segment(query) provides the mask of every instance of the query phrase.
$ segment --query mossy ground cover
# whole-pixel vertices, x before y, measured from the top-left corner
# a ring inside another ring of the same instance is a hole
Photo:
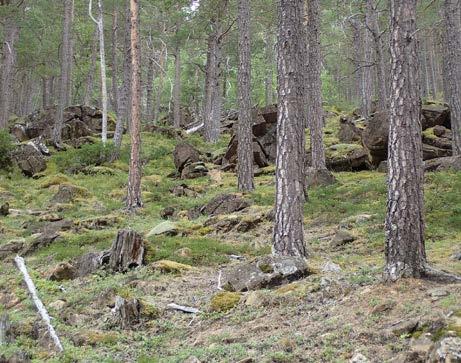
[[[288,327],[277,335],[278,328],[274,324],[286,321],[305,330],[300,317],[304,316],[313,324],[321,316],[308,312],[314,308],[308,297],[322,293],[308,286],[319,286],[320,276],[315,276],[299,289],[302,293],[268,293],[271,298],[268,306],[246,307],[242,302],[228,312],[208,312],[209,301],[216,292],[218,270],[230,261],[228,255],[240,255],[248,258],[270,252],[270,225],[265,233],[267,244],[256,248],[251,240],[236,241],[225,235],[218,238],[202,227],[205,217],[189,222],[185,212],[192,207],[202,205],[220,193],[237,192],[235,174],[217,171],[218,177],[211,175],[192,180],[177,180],[167,177],[174,169],[172,154],[176,141],[160,134],[142,133],[143,186],[144,207],[136,215],[127,215],[123,210],[127,184],[128,153],[126,138],[120,161],[111,163],[103,160],[94,172],[74,173],[67,170],[78,150],[71,150],[56,154],[49,160],[47,170],[37,179],[25,178],[16,170],[0,175],[0,199],[9,201],[11,208],[23,211],[0,219],[0,245],[18,237],[33,240],[29,226],[39,219],[26,211],[50,209],[61,217],[75,222],[108,215],[118,217],[114,223],[100,230],[80,229],[63,232],[59,240],[28,257],[27,263],[45,305],[49,306],[61,298],[67,302],[64,309],[49,308],[58,331],[62,335],[66,352],[63,356],[55,356],[31,337],[31,328],[37,316],[24,288],[19,274],[10,261],[3,261],[0,267],[0,291],[18,302],[8,307],[0,302],[0,311],[7,311],[20,333],[14,343],[1,348],[8,355],[19,349],[29,352],[36,361],[103,361],[180,362],[193,355],[206,362],[234,362],[249,356],[268,362],[295,361],[312,349],[318,359],[344,361],[354,348],[339,338],[348,332],[337,331],[339,323],[333,320],[322,328],[327,335],[319,347],[312,333],[298,334]],[[384,239],[383,225],[386,202],[386,177],[381,172],[335,173],[338,182],[332,186],[311,189],[304,209],[307,238],[313,265],[319,265],[327,258],[342,266],[347,282],[363,289],[377,284],[383,263]],[[195,270],[166,275],[147,267],[124,274],[112,274],[102,271],[83,279],[57,282],[47,280],[49,270],[59,262],[69,260],[88,252],[108,249],[120,228],[130,227],[145,235],[162,220],[159,211],[171,205],[180,213],[176,220],[181,232],[176,236],[155,236],[147,238],[149,263],[161,260],[168,260],[193,266]],[[430,263],[461,274],[461,264],[449,258],[458,249],[461,238],[461,173],[444,172],[428,174],[424,183],[426,206],[426,239]],[[190,324],[191,317],[166,311],[137,331],[123,331],[111,322],[110,309],[98,304],[101,294],[112,290],[118,293],[146,299],[155,306],[165,305],[170,298],[198,305],[205,312]],[[361,214],[371,215],[369,219],[354,224],[352,228],[357,240],[341,249],[332,250],[323,235],[332,234],[342,221]],[[244,195],[255,205],[268,210],[274,203],[274,175],[269,173],[255,178],[256,191]],[[70,184],[86,190],[73,201],[55,209],[50,201],[60,184]],[[208,145],[196,134],[187,139],[200,150],[214,154],[225,147],[230,137],[224,136],[217,145]],[[169,189],[184,182],[198,193],[196,198],[174,196]],[[444,310],[459,308],[460,300],[451,295],[439,305]],[[327,123],[327,144],[337,144],[335,122]],[[78,346],[72,336],[86,335],[86,342]],[[238,337],[239,326],[244,324],[243,339]],[[91,160],[85,159],[91,171]],[[183,254],[177,252],[186,248],[188,252]],[[194,328],[199,332],[193,340]],[[81,321],[74,317],[81,314]]]

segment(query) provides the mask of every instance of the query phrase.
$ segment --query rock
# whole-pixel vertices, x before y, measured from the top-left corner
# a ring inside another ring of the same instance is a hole
[[[6,202],[0,206],[0,216],[6,216],[10,213],[9,210],[10,207],[8,202]]]
[[[76,271],[76,277],[83,277],[93,273],[99,269],[103,265],[109,263],[110,259],[110,251],[104,251],[102,252],[91,252],[78,257],[72,261],[72,265],[73,265]]]
[[[91,230],[100,230],[114,226],[121,222],[121,221],[120,217],[113,215],[106,215],[108,216],[103,216],[84,219],[77,222],[77,226],[83,228]]]
[[[382,161],[387,160],[387,150],[389,130],[389,115],[385,112],[376,112],[373,116],[369,121],[368,125],[363,132],[362,137],[362,142],[365,147],[368,151],[371,157],[371,161],[376,167]]]
[[[411,352],[407,356],[405,362],[425,362],[425,358],[430,351],[433,345],[433,341],[430,339],[431,335],[425,336],[427,335],[423,335],[417,338],[412,338],[410,342],[410,348]]]
[[[429,354],[429,356],[426,362],[431,363],[461,363],[461,337],[445,337],[436,344],[434,345]]]
[[[165,207],[160,213],[160,217],[163,219],[168,219],[174,215],[175,209],[172,207]]]
[[[199,162],[200,160],[200,152],[188,143],[184,142],[179,142],[176,146],[173,152],[173,157],[175,166],[178,172],[181,173],[185,166],[189,164]]]
[[[351,359],[350,358],[349,363],[366,363],[370,362],[363,354],[359,353],[355,353]]]
[[[452,131],[443,126],[439,125],[437,125],[433,127],[433,134],[438,137],[450,139],[451,141],[453,134],[452,136]]]
[[[343,143],[351,143],[360,141],[361,139],[362,130],[358,128],[355,124],[354,120],[350,117],[345,116],[341,116],[339,119],[340,124],[340,128],[338,136],[339,140]]]
[[[428,160],[436,158],[447,157],[452,155],[452,154],[451,150],[444,149],[434,146],[422,143],[423,155],[423,160]]]
[[[335,183],[336,179],[330,171],[326,169],[316,170],[314,168],[310,167],[306,169],[306,186],[309,187],[327,186]]]
[[[350,233],[342,229],[339,229],[334,236],[331,241],[331,246],[334,247],[338,247],[354,241],[357,238]]]
[[[198,358],[194,356],[191,356],[187,358],[183,363],[201,363],[201,362]]]
[[[169,221],[164,221],[166,222],[162,222],[151,229],[147,235],[147,237],[150,237],[160,235],[174,236],[178,234],[178,230],[177,225],[176,223]]]
[[[331,273],[340,273],[342,270],[340,266],[330,261],[327,261],[322,267],[322,272]]]
[[[116,296],[115,303],[115,312],[121,329],[131,329],[140,323],[141,311],[141,305],[137,299],[125,299],[119,296]]]
[[[70,263],[64,262],[59,264],[54,268],[50,274],[49,279],[53,281],[58,281],[74,279],[76,276],[76,269]]]
[[[388,328],[388,331],[392,334],[398,337],[410,334],[417,330],[417,329],[420,324],[419,319],[409,319],[401,321],[400,321],[392,325]]]
[[[444,157],[431,159],[424,162],[424,168],[426,172],[441,171],[450,170],[457,171],[461,171],[461,156],[451,156],[449,157]]]
[[[194,198],[199,194],[192,189],[191,189],[185,184],[180,184],[182,185],[178,185],[170,189],[170,192],[174,195],[178,197],[185,196],[189,197]]]
[[[223,291],[219,292],[213,296],[210,302],[210,310],[216,312],[225,312],[235,307],[240,302],[241,296],[239,293],[233,292]]]
[[[450,258],[453,260],[457,261],[461,261],[461,252],[456,252],[458,253],[453,254]]]
[[[44,171],[46,168],[46,159],[39,150],[35,147],[29,144],[20,144],[11,154],[11,160],[17,165],[24,175],[31,177],[40,172]]]
[[[367,153],[365,149],[359,145],[355,144],[341,144],[330,146],[330,153],[327,148],[327,156],[326,163],[327,169],[337,172],[346,171],[354,171],[365,170],[369,169],[369,158]],[[308,160],[309,162],[310,154]]]
[[[378,166],[377,171],[383,173],[387,173],[388,171],[388,162],[386,161],[381,161]]]
[[[189,265],[184,264],[173,261],[167,260],[160,260],[151,264],[151,268],[155,271],[158,271],[162,273],[182,273],[180,272],[191,270],[193,267]]]
[[[208,172],[208,170],[203,162],[199,161],[200,162],[196,162],[188,164],[183,168],[180,175],[181,179],[193,179],[201,177],[206,176]]]
[[[428,291],[428,295],[432,297],[433,298],[439,298],[444,297],[449,295],[449,293],[446,289],[440,288],[436,288]]]
[[[202,214],[211,215],[228,214],[242,210],[248,207],[250,204],[249,202],[240,196],[235,194],[220,194],[214,198],[200,209]]]
[[[223,156],[220,164],[224,167],[231,165],[237,165],[238,159],[237,153],[238,145],[238,140],[235,134],[231,139],[228,146],[227,150]],[[253,150],[253,160],[255,165],[260,168],[265,167],[269,165],[269,161],[265,153],[263,146],[258,142],[257,138],[253,138],[252,146]]]
[[[145,250],[144,241],[141,235],[130,229],[124,229],[119,231],[115,240],[112,245],[110,252],[109,267],[113,272],[125,272],[132,268],[140,266],[144,264]]]
[[[424,104],[421,109],[422,119],[422,129],[424,130],[438,125],[443,126],[450,128],[450,112],[448,107],[444,105],[438,104]]]
[[[267,304],[267,302],[264,295],[263,295],[261,291],[250,291],[246,297],[245,301],[245,305],[247,306],[254,307],[259,307],[263,306]]]
[[[262,288],[271,287],[297,280],[309,274],[310,272],[304,259],[300,257],[280,256],[265,256],[249,262],[240,263],[229,267],[223,270],[222,277],[222,285],[225,290],[237,292],[261,289]]]
[[[60,237],[60,234],[57,232],[51,231],[48,231],[41,233],[34,239],[30,245],[25,247],[23,251],[23,255],[28,255],[44,247],[48,246]]]
[[[10,255],[19,253],[23,248],[26,242],[24,238],[22,238],[18,239],[12,240],[7,243],[3,245],[0,245],[0,259],[4,259],[6,257]]]
[[[187,247],[183,247],[175,251],[175,255],[179,257],[185,257],[187,258],[192,256],[192,251],[191,249]]]
[[[88,194],[88,192],[86,189],[75,186],[71,184],[60,184],[57,192],[49,202],[53,204],[62,203],[71,203],[76,197],[80,196],[84,196]]]

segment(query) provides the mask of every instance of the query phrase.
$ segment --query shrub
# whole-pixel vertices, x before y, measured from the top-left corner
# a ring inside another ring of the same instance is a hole
[[[59,170],[70,173],[77,173],[89,166],[98,166],[109,161],[114,150],[114,144],[109,143],[104,146],[101,142],[83,145],[80,149],[73,149],[66,152],[62,152],[55,155],[55,161]]]
[[[10,167],[11,165],[11,161],[10,154],[14,147],[13,141],[10,135],[7,130],[0,130],[0,169],[6,169]]]

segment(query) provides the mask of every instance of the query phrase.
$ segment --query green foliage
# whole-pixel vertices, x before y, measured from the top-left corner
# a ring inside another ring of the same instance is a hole
[[[10,152],[14,149],[14,145],[11,137],[7,130],[0,130],[0,169],[6,169],[10,167],[11,165]]]
[[[113,144],[111,143],[104,145],[100,142],[84,145],[79,149],[73,149],[72,152],[60,153],[55,154],[54,159],[58,169],[62,172],[73,173],[77,173],[86,167],[91,166],[98,166],[110,160],[114,150]]]

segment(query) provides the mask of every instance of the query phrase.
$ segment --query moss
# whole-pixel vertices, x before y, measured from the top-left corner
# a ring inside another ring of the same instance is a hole
[[[261,263],[263,264],[259,264],[258,266],[261,271],[265,273],[272,273],[274,272],[273,268],[271,264],[267,264]]]
[[[423,131],[423,136],[429,139],[436,139],[437,137],[434,133],[434,128],[429,128]]]
[[[117,343],[118,339],[119,338],[117,333],[113,332],[105,331],[94,331],[89,331],[84,333],[85,336],[86,334],[86,339],[89,344],[90,345],[94,346],[102,344],[103,345],[114,345]]]
[[[70,179],[66,176],[63,174],[57,174],[55,175],[49,176],[44,179],[40,185],[40,188],[48,188],[51,186],[64,184],[68,184],[70,183]]]
[[[160,310],[154,305],[147,301],[143,299],[140,299],[139,301],[141,309],[141,315],[143,318],[150,319],[157,319],[160,315]]]
[[[156,271],[160,271],[162,273],[179,273],[193,269],[193,267],[189,265],[184,264],[173,261],[167,260],[160,260],[156,262],[155,262],[151,265],[152,269]]]
[[[210,302],[210,310],[214,312],[225,312],[233,308],[240,302],[241,297],[240,293],[223,291],[224,292],[220,292],[213,296]]]

